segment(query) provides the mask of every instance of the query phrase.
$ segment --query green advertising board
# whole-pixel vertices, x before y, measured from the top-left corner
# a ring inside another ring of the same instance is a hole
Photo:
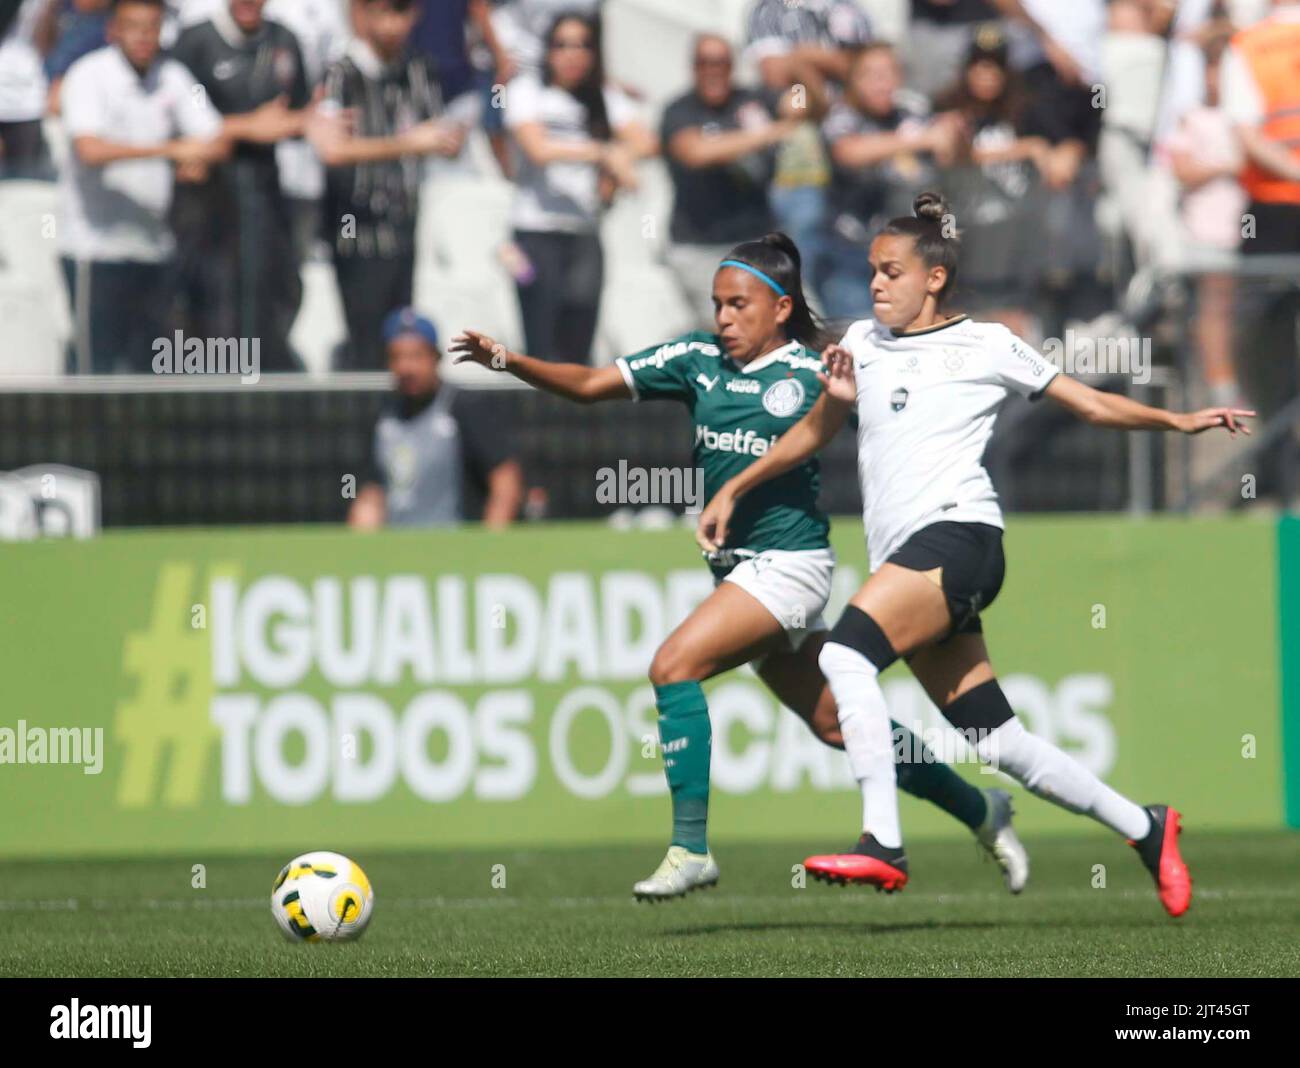
[[[555,524],[492,532],[480,529],[370,534],[323,528],[111,533],[96,539],[8,545],[0,553],[0,662],[4,689],[0,717],[0,856],[121,855],[209,850],[418,847],[664,840],[669,818],[646,670],[658,641],[712,588],[688,530],[619,532],[600,524]],[[1024,721],[1140,802],[1176,802],[1191,826],[1276,827],[1284,821],[1281,687],[1296,709],[1297,672],[1280,672],[1279,608],[1297,646],[1300,524],[1223,520],[1015,519],[1007,535],[1008,582],[984,622],[996,669]],[[820,847],[854,837],[860,806],[842,754],[825,748],[745,669],[707,684],[714,727],[712,835],[717,838],[801,837]],[[944,756],[969,759],[900,664],[883,676],[894,718],[914,726]],[[833,528],[840,565],[830,619],[866,574],[860,522],[840,519]],[[1096,828],[1014,788],[1023,831],[1085,832]],[[902,812],[909,835],[965,835],[949,817],[908,798]],[[1002,781],[966,761],[961,770],[984,786]],[[1300,740],[1288,731],[1293,774]]]

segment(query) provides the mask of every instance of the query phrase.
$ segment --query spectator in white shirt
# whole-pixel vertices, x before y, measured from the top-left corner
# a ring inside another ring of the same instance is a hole
[[[515,242],[528,262],[516,275],[527,350],[546,360],[588,361],[596,327],[603,277],[603,254],[599,234],[600,215],[619,189],[636,189],[635,160],[656,152],[657,140],[639,120],[629,97],[604,83],[597,22],[583,16],[563,15],[549,31],[542,78],[521,73],[507,87],[505,120],[520,150],[516,195],[511,215]]]
[[[10,0],[10,4],[0,5],[0,178],[49,178],[48,151],[42,134],[41,121],[45,110],[48,84],[44,70],[42,52],[37,43],[38,30],[50,0]]]
[[[118,371],[146,372],[151,367],[154,340],[165,335],[169,325],[174,240],[167,221],[175,174],[196,179],[227,153],[221,134],[221,119],[182,64],[159,57],[163,0],[116,0],[109,26],[110,45],[77,60],[64,79],[61,93],[64,125],[72,147],[61,181],[62,209],[59,242],[74,311],[76,369],[100,373]]]

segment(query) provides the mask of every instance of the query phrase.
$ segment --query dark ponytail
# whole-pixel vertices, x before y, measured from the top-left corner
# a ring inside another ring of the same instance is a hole
[[[784,325],[785,336],[815,351],[819,351],[834,340],[810,307],[803,289],[801,269],[801,254],[792,239],[783,232],[772,232],[755,241],[744,242],[734,247],[726,258],[747,264],[771,278],[791,297],[793,304],[792,313]]]
[[[955,228],[955,218],[941,193],[923,192],[914,199],[912,217],[899,217],[892,220],[880,231],[880,236],[890,235],[912,237],[917,254],[928,268],[943,266],[946,271],[945,285],[937,296],[940,305],[951,291],[957,275],[960,246],[960,237]]]

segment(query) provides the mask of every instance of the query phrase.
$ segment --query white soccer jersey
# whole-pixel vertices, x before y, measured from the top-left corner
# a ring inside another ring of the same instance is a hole
[[[997,496],[981,461],[1000,407],[1011,390],[1034,399],[1057,373],[1057,368],[1001,324],[975,322],[963,316],[947,324],[899,336],[873,320],[855,321],[840,343],[853,354],[857,392],[859,474],[871,567],[874,571],[915,532],[937,521],[980,522],[1003,528]]]
[[[85,55],[70,66],[61,89],[63,127],[70,140],[88,134],[116,143],[156,147],[175,137],[211,139],[221,134],[221,118],[186,67],[174,59],[159,56],[142,78],[116,45],[109,45]],[[173,163],[162,156],[120,160],[101,166],[86,166],[72,150],[61,174],[62,222],[58,230],[60,252],[75,260],[162,262],[172,255],[175,242],[167,219],[174,185]]]

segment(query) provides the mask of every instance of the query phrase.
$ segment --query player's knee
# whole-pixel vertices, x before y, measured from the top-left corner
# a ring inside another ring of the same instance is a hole
[[[702,677],[699,667],[685,649],[671,644],[664,644],[656,652],[649,670],[649,681],[657,687],[685,681],[699,681]]]
[[[856,606],[849,605],[830,633],[819,654],[819,666],[828,679],[833,672],[860,671],[865,668],[876,674],[883,671],[897,659],[898,655],[881,628],[871,616]]]
[[[823,646],[818,655],[818,665],[822,673],[828,681],[868,672],[873,675],[878,671],[860,651],[829,639]]]

